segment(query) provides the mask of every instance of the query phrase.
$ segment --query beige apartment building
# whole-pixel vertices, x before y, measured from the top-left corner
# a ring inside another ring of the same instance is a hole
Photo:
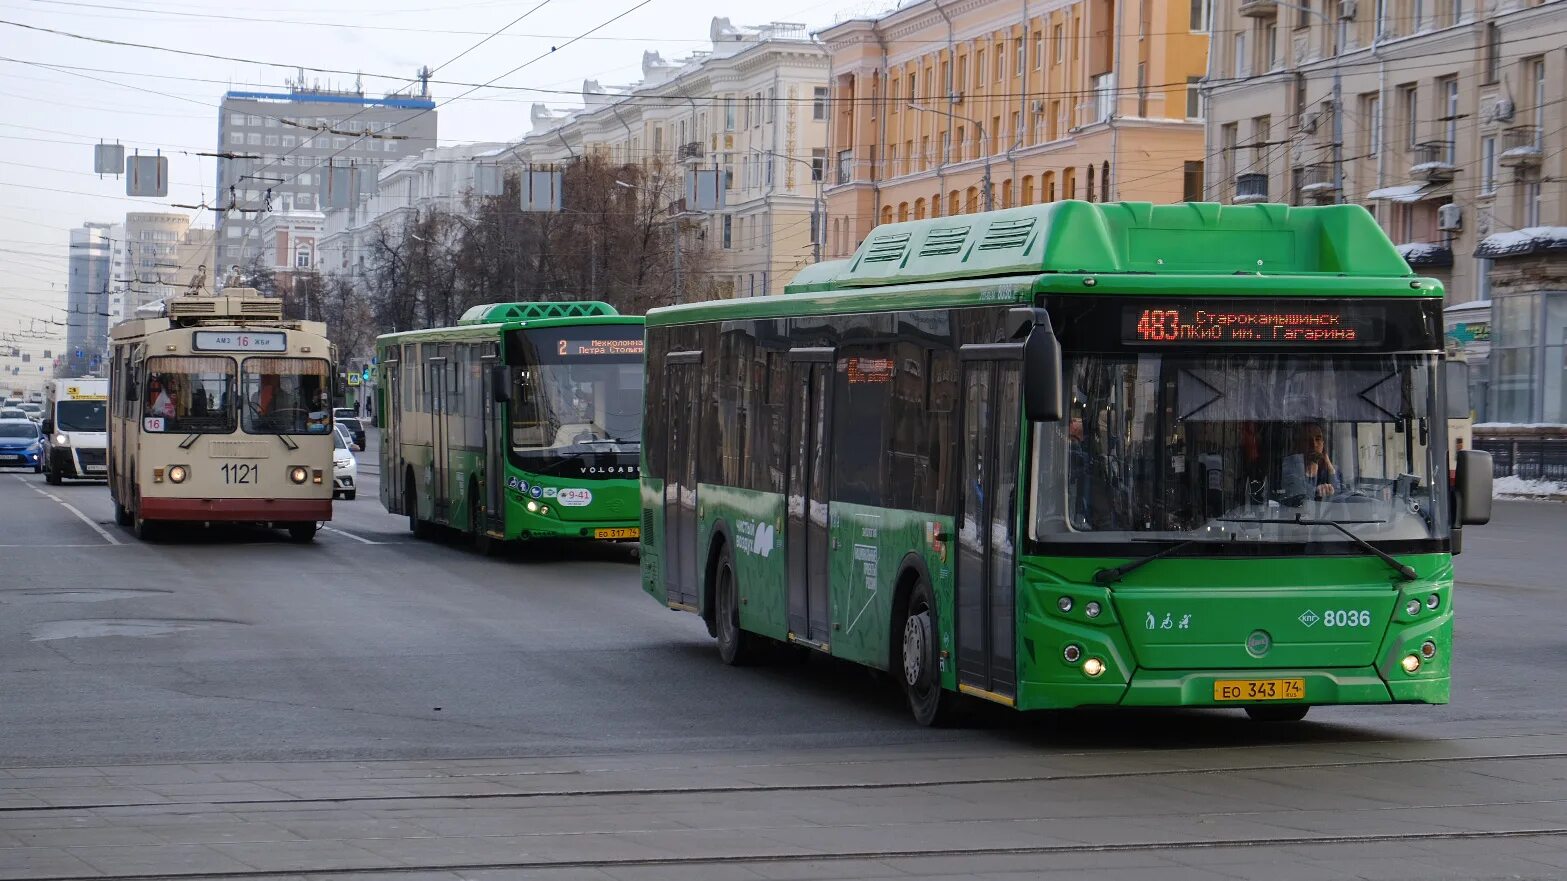
[[[848,255],[877,223],[970,213],[986,208],[985,172],[990,178],[988,204],[1000,208],[1066,199],[1172,202],[1201,196],[1203,141],[1198,83],[1206,69],[1209,38],[1206,2],[1090,0],[918,0],[877,18],[848,20],[818,33],[831,53],[831,111],[828,243],[831,255]]]
[[[1552,228],[1567,222],[1563,193],[1567,56],[1560,50],[1567,25],[1567,4],[1501,0],[1213,0],[1217,40],[1207,87],[1207,197],[1224,202],[1353,203],[1370,209],[1416,271],[1442,279],[1448,292],[1447,327],[1450,347],[1468,353],[1481,419],[1512,422],[1567,422],[1567,292],[1567,231]],[[1332,103],[1335,71],[1341,84],[1342,109]]]
[[[720,291],[735,297],[778,293],[795,272],[813,260],[812,216],[825,163],[827,57],[822,48],[810,39],[803,24],[775,23],[757,27],[737,27],[724,18],[714,18],[710,30],[711,48],[679,61],[666,61],[654,52],[644,53],[642,81],[622,89],[609,89],[592,80],[583,85],[583,108],[560,115],[535,105],[532,130],[506,158],[546,168],[594,153],[619,163],[657,162],[676,167],[718,169],[725,187],[723,209],[679,217],[687,241],[701,234],[715,256],[709,268]]]

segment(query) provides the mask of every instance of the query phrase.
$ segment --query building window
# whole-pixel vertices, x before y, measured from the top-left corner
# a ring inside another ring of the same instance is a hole
[[[997,42],[994,47],[996,80],[998,82],[1003,82],[1006,66],[1005,42]],[[938,202],[933,204],[939,204],[939,199]]]
[[[1233,76],[1238,79],[1247,77],[1250,73],[1249,60],[1247,56],[1247,34],[1243,32],[1238,32],[1233,35],[1233,64],[1232,68]]]
[[[766,95],[766,106],[765,110],[766,122],[771,123],[775,122],[776,90],[773,88],[768,88]]]
[[[1183,200],[1188,201],[1202,201],[1204,197],[1203,162],[1199,161],[1186,161],[1183,165]]]
[[[1139,62],[1137,68],[1137,117],[1142,118],[1148,117],[1148,94],[1145,63]]]
[[[1034,69],[1038,70],[1042,69],[1044,56],[1043,47],[1043,37],[1041,31],[1035,31],[1033,37],[1034,65]]]
[[[723,214],[721,222],[722,226],[721,237],[722,248],[730,250],[733,246],[733,216],[728,214]]]
[[[854,162],[852,150],[841,150],[837,155],[837,182],[841,184],[852,182]]]
[[[1481,160],[1481,180],[1480,195],[1494,195],[1496,191],[1496,137],[1488,136],[1482,139]]]
[[[813,119],[819,121],[828,119],[829,88],[825,87],[815,87],[813,90]]]
[[[1367,158],[1377,156],[1382,150],[1382,124],[1380,102],[1380,96],[1374,93],[1363,98],[1363,119],[1367,137]]]
[[[1542,189],[1541,182],[1537,180],[1523,182],[1522,187],[1521,207],[1522,209],[1520,227],[1535,227],[1540,225],[1540,206]]]
[[[1309,28],[1313,19],[1311,0],[1296,0],[1295,6],[1297,14],[1295,27],[1298,29],[1303,28]]]
[[[1458,132],[1459,108],[1459,89],[1456,77],[1448,77],[1439,84],[1444,94],[1444,117],[1445,161],[1451,164],[1456,163],[1456,147]]]
[[[1405,143],[1406,149],[1412,149],[1418,138],[1418,88],[1412,84],[1400,87],[1400,97],[1403,120],[1403,139]]]
[[[1190,0],[1190,31],[1195,32],[1204,32],[1208,31],[1209,0]]]
[[[1277,35],[1277,23],[1270,20],[1261,25],[1259,39],[1263,56],[1262,65],[1262,71],[1271,71],[1278,68]]]
[[[1025,71],[1026,63],[1024,39],[1021,36],[1014,39],[1015,68],[1016,76],[1022,77]]]
[[[1412,0],[1412,22],[1413,32],[1417,33],[1425,29],[1427,22],[1426,15],[1425,0]]]
[[[975,55],[975,80],[976,88],[983,88],[984,83],[988,81],[987,53],[985,49],[977,49]]]
[[[735,116],[734,97],[731,95],[725,95],[723,104],[724,108],[725,128],[726,132],[735,130]],[[824,114],[816,117],[818,119],[825,119]],[[818,89],[817,92],[825,92],[825,89]]]
[[[1114,111],[1115,89],[1115,80],[1113,72],[1092,77],[1092,84],[1095,101],[1096,121],[1103,121],[1108,120]]]
[[[1203,118],[1202,95],[1200,86],[1202,77],[1190,76],[1187,78],[1186,99],[1186,118],[1191,119]]]
[[[1546,93],[1546,78],[1545,63],[1543,58],[1536,58],[1527,62],[1532,73],[1533,89],[1533,122],[1537,139],[1543,137],[1545,123]]]
[[[1501,39],[1499,26],[1493,23],[1486,24],[1482,79],[1484,83],[1493,84],[1499,81]]]

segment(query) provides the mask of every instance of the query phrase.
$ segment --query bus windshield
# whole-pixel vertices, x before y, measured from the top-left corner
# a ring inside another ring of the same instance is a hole
[[[535,473],[559,476],[618,476],[634,473],[639,460],[644,367],[642,329],[639,325],[593,325],[513,331],[508,338],[508,362],[514,366],[510,405],[510,455],[515,466]]]
[[[1447,537],[1445,427],[1436,399],[1434,355],[1294,356],[1243,354],[1082,354],[1068,360],[1071,408],[1066,422],[1040,427],[1036,435],[1034,537],[1040,541],[1087,545],[1199,538],[1229,542],[1298,543],[1353,542],[1339,527],[1371,542],[1441,539]]]
[[[106,431],[106,406],[104,401],[71,401],[67,400],[56,403],[56,429],[62,431],[101,432]]]
[[[144,414],[143,429],[150,432],[231,433],[235,427],[231,397],[234,375],[234,362],[230,358],[207,356],[160,356],[146,359],[147,380],[143,398]]]
[[[256,434],[321,434],[330,430],[328,387],[330,373],[328,362],[321,359],[301,358],[250,357],[242,365],[245,432]]]

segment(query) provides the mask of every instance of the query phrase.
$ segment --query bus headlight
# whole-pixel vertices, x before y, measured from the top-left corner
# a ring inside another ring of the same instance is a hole
[[[63,433],[57,433],[53,439],[54,444],[58,446],[69,446],[69,436]]]
[[[1416,616],[1421,612],[1421,601],[1418,599],[1411,598],[1406,605],[1406,613],[1411,617]]]
[[[1406,674],[1413,674],[1419,670],[1421,665],[1421,659],[1416,655],[1412,654],[1404,657],[1401,662],[1401,666]]]
[[[1105,672],[1105,665],[1103,661],[1097,658],[1090,658],[1083,662],[1082,667],[1083,673],[1091,678],[1096,678]]]
[[[291,466],[288,471],[289,480],[296,484],[304,484],[309,477],[309,470],[303,466]]]
[[[1440,596],[1434,593],[1429,595],[1426,601],[1426,608],[1433,610],[1437,609],[1440,604]]]
[[[188,470],[186,466],[182,465],[170,465],[167,471],[167,475],[170,482],[177,484],[183,483],[188,477]]]
[[[1090,601],[1084,606],[1084,611],[1088,618],[1097,618],[1101,612],[1101,607],[1098,602]]]

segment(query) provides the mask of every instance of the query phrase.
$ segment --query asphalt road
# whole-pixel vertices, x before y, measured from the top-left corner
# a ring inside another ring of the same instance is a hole
[[[1469,529],[1459,567],[1457,681],[1448,707],[1319,708],[1300,726],[1254,726],[1240,712],[985,713],[963,730],[917,729],[888,683],[830,659],[785,667],[724,668],[697,617],[663,610],[640,593],[632,549],[608,544],[483,559],[456,542],[417,542],[379,505],[374,467],[367,460],[357,501],[337,503],[331,527],[306,547],[263,529],[222,529],[146,545],[116,526],[101,483],[49,487],[31,473],[0,473],[0,879],[119,876],[270,877],[272,873],[415,871],[442,878],[895,877],[906,873],[966,877],[1282,877],[1449,878],[1567,876],[1567,740],[1564,731],[1567,594],[1561,580],[1567,504],[1502,502],[1490,527]]]

